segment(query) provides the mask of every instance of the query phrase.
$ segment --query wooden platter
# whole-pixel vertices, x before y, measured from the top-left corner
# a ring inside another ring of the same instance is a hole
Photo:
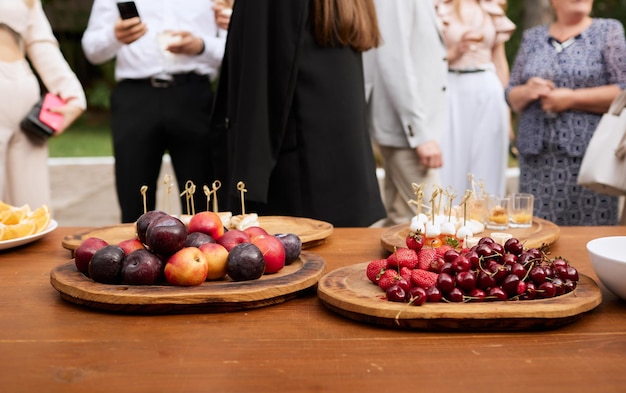
[[[552,329],[571,323],[600,304],[602,300],[601,290],[595,282],[587,276],[581,275],[576,290],[567,294],[549,299],[475,303],[426,303],[421,306],[415,306],[387,301],[381,289],[369,281],[365,273],[367,262],[334,270],[322,277],[318,284],[318,295],[323,304],[331,310],[353,320],[392,328],[443,331],[510,331]]]
[[[299,217],[279,216],[261,216],[259,219],[259,225],[271,234],[282,233],[294,233],[299,236],[303,244],[303,248],[311,248],[325,241],[333,232],[333,225],[327,222],[313,219]],[[121,224],[119,225],[97,228],[66,236],[62,242],[63,247],[71,251],[75,250],[81,243],[85,239],[89,237],[97,237],[106,241],[111,244],[116,244],[123,240],[131,238],[135,236],[135,224]]]
[[[534,217],[532,226],[528,228],[510,228],[506,230],[494,230],[486,229],[481,233],[474,236],[478,237],[487,236],[493,232],[501,232],[508,233],[524,242],[526,248],[540,247],[543,245],[549,245],[555,242],[560,237],[560,229],[556,224],[544,219]],[[410,231],[410,224],[406,223],[393,226],[386,229],[381,236],[381,243],[384,249],[392,253],[396,247],[406,247],[405,240]]]
[[[263,276],[257,280],[234,282],[228,279],[217,281],[209,281],[195,287],[181,287],[166,285],[143,286],[121,285],[110,285],[97,283],[83,275],[76,268],[73,260],[54,268],[50,274],[50,283],[60,294],[63,300],[96,309],[121,313],[144,314],[204,313],[215,312],[226,312],[257,308],[285,302],[314,287],[323,273],[326,262],[318,255],[303,250],[300,258],[277,273]]]

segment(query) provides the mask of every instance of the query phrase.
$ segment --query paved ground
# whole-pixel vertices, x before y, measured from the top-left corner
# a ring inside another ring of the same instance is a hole
[[[62,226],[106,226],[120,223],[120,214],[114,184],[113,157],[104,157],[102,158],[88,158],[66,159],[51,158],[50,163],[53,218]],[[160,178],[167,174],[174,175],[167,156],[162,167]],[[157,191],[157,206],[165,208],[162,199],[163,191],[160,187]],[[172,208],[172,214],[180,213],[180,208]],[[138,189],[138,198],[142,198]]]
[[[91,226],[96,227],[114,225],[120,222],[120,213],[116,197],[114,182],[113,157],[104,157],[100,158],[50,158],[53,218],[62,226]],[[509,169],[507,191],[514,192],[517,188],[517,169]],[[161,171],[160,180],[167,174],[173,176],[173,172],[168,155],[166,156]],[[157,192],[157,207],[165,210],[164,191],[161,185]],[[172,206],[170,211],[174,214],[180,214],[180,207]],[[379,171],[379,177],[381,181],[384,176],[384,171]],[[142,197],[138,189],[138,198]]]

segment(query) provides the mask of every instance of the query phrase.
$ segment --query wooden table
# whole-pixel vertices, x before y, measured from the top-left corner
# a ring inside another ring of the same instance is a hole
[[[41,240],[18,249],[0,252],[0,392],[305,392],[384,392],[389,391],[450,392],[626,392],[626,305],[602,287],[603,303],[571,325],[544,332],[492,333],[400,331],[357,323],[328,311],[313,293],[275,306],[234,313],[151,316],[134,316],[103,313],[63,301],[50,283],[49,269],[70,259],[70,252],[60,246],[63,237],[86,228],[59,228]],[[379,242],[382,229],[337,229],[325,244],[311,250],[325,257],[328,270],[381,257],[385,254]],[[591,238],[626,234],[626,227],[562,228],[561,237],[552,248],[553,254],[567,256],[580,272],[596,279],[585,246]]]

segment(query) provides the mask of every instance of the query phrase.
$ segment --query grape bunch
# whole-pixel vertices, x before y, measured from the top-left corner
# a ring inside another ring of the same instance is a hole
[[[368,264],[366,273],[368,278],[385,292],[387,300],[397,302],[408,302],[414,305],[421,305],[427,302],[467,302],[528,300],[550,298],[571,292],[576,288],[579,277],[578,271],[563,257],[551,258],[540,248],[526,248],[518,238],[510,238],[503,244],[498,243],[490,237],[483,237],[471,248],[458,249],[445,245],[437,248],[421,247],[399,247],[388,258],[372,261]]]

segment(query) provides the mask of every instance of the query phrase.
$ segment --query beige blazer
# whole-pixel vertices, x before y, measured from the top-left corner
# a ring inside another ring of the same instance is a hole
[[[447,105],[446,88],[448,67],[446,58],[447,54],[432,0],[375,0],[379,24],[383,41],[382,45],[365,53],[363,57],[365,78],[366,96],[369,110],[370,132],[374,140],[380,145],[396,147],[414,147],[431,140],[439,141],[447,120]]]

